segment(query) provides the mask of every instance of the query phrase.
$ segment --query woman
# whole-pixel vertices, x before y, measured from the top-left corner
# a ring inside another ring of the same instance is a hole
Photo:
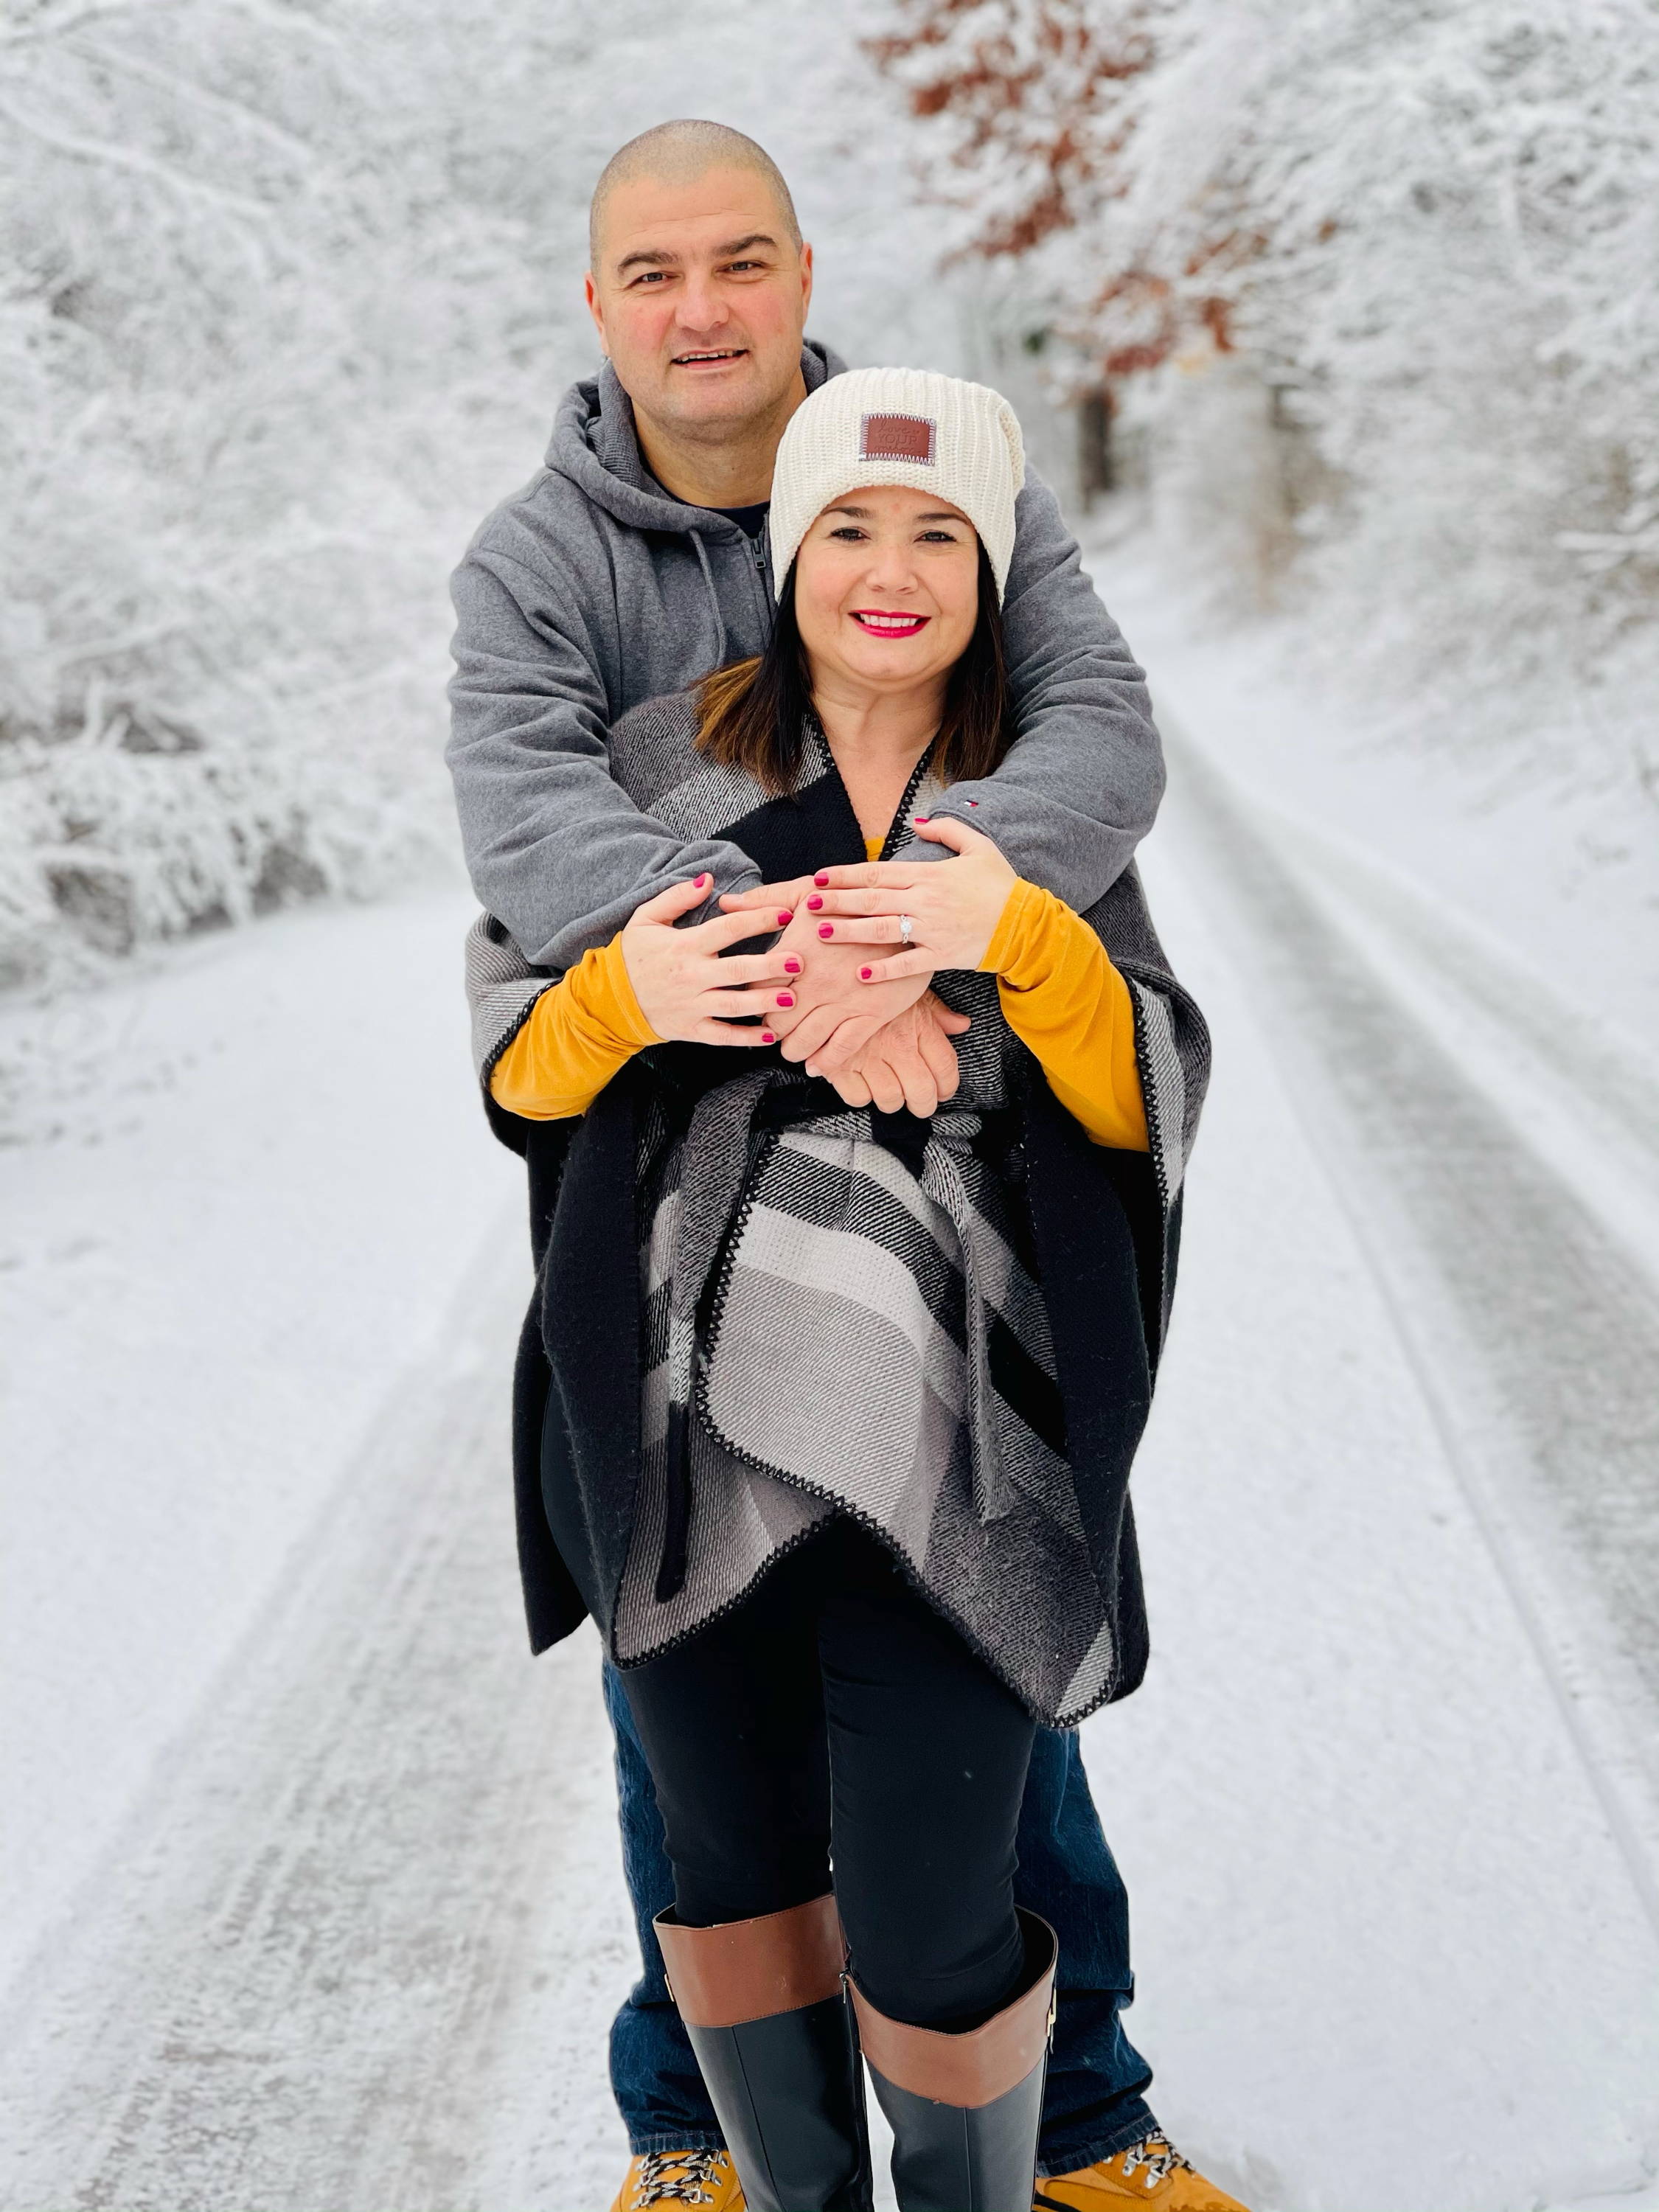
[[[1208,1067],[1203,1022],[1168,970],[1132,874],[1084,918],[1015,876],[988,839],[928,808],[952,781],[988,774],[1011,744],[999,623],[1023,463],[1018,424],[996,393],[921,372],[872,370],[833,379],[797,410],[778,452],[770,520],[779,614],[767,653],[617,723],[611,766],[629,794],[674,830],[739,842],[771,881],[703,921],[704,879],[664,892],[561,980],[530,974],[485,923],[471,948],[479,1055],[494,1110],[530,1155],[538,1285],[520,1366],[520,1428],[539,1425],[539,1497],[520,1492],[520,1541],[539,1641],[593,1613],[620,1667],[651,1766],[674,1869],[676,1907],[658,1923],[665,1966],[751,2208],[822,2212],[871,2202],[858,2045],[893,2127],[895,2187],[905,2212],[1028,2212],[1054,1959],[1051,1932],[1012,1905],[1013,1839],[1034,1726],[1068,1724],[1139,1681],[1146,1632],[1126,1483],[1169,1308],[1181,1174]],[[938,1070],[939,1109],[908,1114],[878,1068],[858,1108],[812,1073],[827,1031],[791,986],[821,963],[848,963],[882,1020],[932,986],[951,1013],[960,1071]],[[932,864],[882,862],[915,822],[945,855]]]

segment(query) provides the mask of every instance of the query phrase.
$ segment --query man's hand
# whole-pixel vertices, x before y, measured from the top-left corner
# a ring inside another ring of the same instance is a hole
[[[956,1054],[950,1040],[970,1027],[969,1018],[948,1008],[929,991],[915,1005],[878,1029],[841,1076],[833,1079],[844,1099],[853,1104],[872,1103],[889,1114],[905,1109],[926,1117],[955,1093],[960,1079]]]
[[[862,981],[858,971],[869,959],[856,946],[837,942],[841,929],[823,912],[823,901],[811,878],[803,878],[721,898],[728,915],[750,914],[784,931],[774,951],[787,969],[768,1017],[785,1056],[832,1083],[848,1104],[929,1114],[957,1089],[959,1079],[951,1037],[969,1027],[968,1018],[953,1013],[927,992],[928,974],[918,972],[884,985]]]
[[[861,980],[860,971],[870,957],[856,945],[839,943],[839,927],[819,910],[823,901],[808,878],[722,898],[721,904],[731,920],[781,928],[782,934],[774,951],[787,970],[768,1010],[769,1026],[779,1036],[784,1056],[837,1083],[878,1028],[914,1005],[928,988],[929,973],[918,971],[884,986]],[[801,902],[792,912],[788,902],[792,897]]]

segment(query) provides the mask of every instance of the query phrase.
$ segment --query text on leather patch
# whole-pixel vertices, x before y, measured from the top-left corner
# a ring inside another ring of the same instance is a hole
[[[934,458],[935,423],[931,418],[893,414],[866,414],[862,420],[861,459],[898,459],[931,464]]]

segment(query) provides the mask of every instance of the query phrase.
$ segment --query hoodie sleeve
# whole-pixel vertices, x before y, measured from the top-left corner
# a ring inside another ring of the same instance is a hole
[[[476,893],[535,965],[566,969],[612,937],[641,903],[670,885],[707,869],[713,878],[709,904],[690,919],[718,912],[718,896],[757,885],[761,874],[740,848],[722,840],[687,841],[636,806],[611,776],[608,739],[610,711],[576,597],[501,548],[475,544],[450,580],[458,624],[453,641],[452,728],[447,750],[465,854]]]
[[[1143,673],[1081,568],[1079,550],[1048,487],[1030,470],[1016,507],[1017,535],[1004,601],[1005,645],[1018,735],[1008,755],[990,778],[954,784],[933,806],[991,836],[1018,874],[1052,892],[1077,912],[1088,910],[1121,874],[1154,819],[1165,782],[1163,756]],[[947,848],[918,840],[894,856],[906,860],[945,857]]]

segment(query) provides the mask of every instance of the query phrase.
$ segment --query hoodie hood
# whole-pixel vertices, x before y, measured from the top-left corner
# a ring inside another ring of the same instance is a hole
[[[626,527],[647,531],[742,537],[738,526],[715,511],[688,505],[665,494],[648,476],[640,453],[632,403],[607,359],[596,376],[573,384],[560,403],[544,463],[548,470],[569,480],[587,498]],[[810,338],[802,345],[801,368],[807,392],[816,391],[829,377],[842,373],[847,364],[830,349]]]

